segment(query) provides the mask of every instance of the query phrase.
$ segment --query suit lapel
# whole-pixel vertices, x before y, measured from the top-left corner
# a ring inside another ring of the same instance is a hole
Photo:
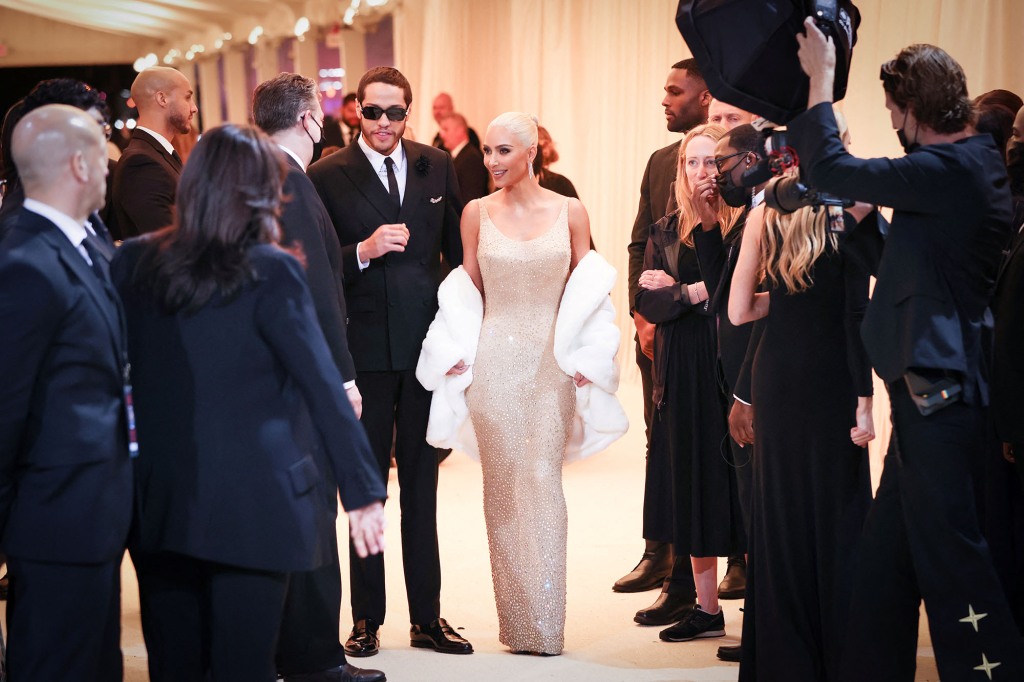
[[[425,174],[421,174],[416,168],[416,162],[419,158],[418,153],[414,160],[411,149],[403,139],[406,161],[406,184],[404,197],[399,215],[399,222],[407,221],[410,216],[415,215],[417,207],[421,201],[425,187]]]
[[[106,287],[78,251],[57,227],[48,220],[41,218],[38,223],[41,237],[58,252],[58,256],[66,268],[72,271],[96,304],[106,323],[111,339],[116,361],[119,366],[124,343],[120,318],[120,303],[116,293],[112,289],[108,292]]]
[[[153,137],[149,134],[143,131],[133,131],[133,138],[137,139],[153,148],[158,155],[171,170],[176,177],[180,176],[182,169],[182,163],[172,155],[168,153],[164,147]]]
[[[398,210],[369,160],[358,144],[353,144],[336,153],[347,155],[340,167],[366,199],[380,214],[385,222],[392,223],[397,220]]]

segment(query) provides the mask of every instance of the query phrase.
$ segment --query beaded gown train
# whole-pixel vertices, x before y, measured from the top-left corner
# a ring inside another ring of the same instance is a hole
[[[484,290],[485,309],[472,384],[466,396],[479,448],[483,476],[484,508],[499,623],[499,640],[514,651],[559,654],[563,649],[566,600],[566,562],[567,514],[561,480],[562,465],[575,408],[575,388],[571,378],[559,368],[553,354],[555,319],[569,273],[571,256],[567,200],[552,228],[530,241],[510,240],[490,220],[484,200],[480,200],[479,266]]]

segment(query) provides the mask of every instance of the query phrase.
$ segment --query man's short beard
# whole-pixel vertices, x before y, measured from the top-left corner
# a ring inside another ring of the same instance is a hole
[[[169,118],[169,122],[176,132],[180,134],[188,134],[191,130],[191,126],[187,117],[178,114],[174,114]]]

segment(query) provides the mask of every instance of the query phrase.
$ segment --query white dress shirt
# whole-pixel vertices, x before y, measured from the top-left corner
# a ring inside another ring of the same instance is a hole
[[[71,217],[51,206],[31,198],[26,198],[23,205],[24,209],[46,218],[55,224],[82,256],[88,265],[92,266],[92,261],[83,243],[89,233],[85,225],[77,222]]]
[[[164,137],[160,134],[150,129],[140,126],[136,126],[136,130],[140,130],[145,132],[154,138],[165,150],[168,154],[173,155],[175,151],[173,145]]]

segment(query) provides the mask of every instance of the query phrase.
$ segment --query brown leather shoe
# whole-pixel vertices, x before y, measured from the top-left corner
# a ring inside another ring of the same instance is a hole
[[[669,625],[680,621],[696,604],[695,599],[672,593],[663,591],[659,595],[656,601],[651,606],[637,612],[634,618],[635,623],[646,626],[663,625]]]
[[[439,653],[460,654],[473,654],[473,647],[469,642],[456,633],[444,618],[438,618],[428,625],[424,626],[412,624],[410,634],[410,640],[411,646],[421,648],[431,648]]]
[[[379,652],[379,625],[371,619],[361,619],[356,622],[344,647],[345,652],[348,656],[359,657],[367,657],[375,655]]]
[[[623,593],[630,593],[646,591],[660,587],[664,579],[670,574],[672,566],[671,543],[660,543],[648,541],[644,552],[640,561],[632,571],[615,582],[612,589],[616,592]]]
[[[733,646],[720,646],[717,651],[717,656],[719,660],[730,662],[740,662],[742,657],[742,649],[741,645],[737,645]]]
[[[718,599],[725,600],[743,599],[745,597],[746,577],[746,562],[743,554],[735,556],[729,557],[726,574],[718,588]]]

